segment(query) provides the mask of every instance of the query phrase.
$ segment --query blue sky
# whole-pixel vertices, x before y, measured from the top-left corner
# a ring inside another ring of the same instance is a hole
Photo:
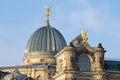
[[[81,29],[84,28],[87,32],[88,39],[88,43],[92,46],[95,47],[99,44],[97,43],[102,43],[104,47],[107,51],[105,55],[106,58],[120,58],[120,51],[119,53],[120,47],[120,4],[119,6],[120,0],[1,0],[0,3],[0,66],[23,65],[23,58],[26,45],[29,38],[34,31],[45,24],[45,14],[44,5],[47,5],[52,7],[52,9],[50,15],[50,24],[61,32],[65,38],[68,44],[73,39],[78,35],[81,33]]]

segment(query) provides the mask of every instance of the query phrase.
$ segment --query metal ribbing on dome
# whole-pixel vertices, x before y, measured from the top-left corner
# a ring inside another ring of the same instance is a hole
[[[52,27],[49,25],[48,26],[44,26],[35,31],[30,38],[27,45],[26,50],[27,52],[25,53],[36,52],[34,51],[41,52],[43,51],[44,52],[54,52],[51,54],[54,54],[62,49],[66,46],[66,43],[64,38],[60,32],[56,29]],[[42,54],[44,53],[40,53],[38,54]],[[50,53],[46,53],[44,54],[48,54]]]

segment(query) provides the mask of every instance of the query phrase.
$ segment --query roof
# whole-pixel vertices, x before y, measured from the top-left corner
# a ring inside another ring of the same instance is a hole
[[[116,71],[120,70],[120,61],[109,60],[105,60],[104,62],[104,66],[105,70],[111,70]]]
[[[32,35],[29,40],[27,44],[26,51],[26,53],[37,52],[40,54],[51,54],[55,55],[55,54],[66,46],[66,42],[63,36],[58,30],[54,28],[49,25],[45,25],[47,26],[44,26],[36,30]]]
[[[14,69],[23,69],[26,68],[24,69],[29,68],[48,68],[50,66],[55,68],[57,66],[55,65],[43,64],[34,64],[32,65],[25,65],[13,66],[0,67],[0,71],[1,70]]]
[[[71,41],[74,46],[77,47],[82,43],[82,41],[81,34],[76,37]]]

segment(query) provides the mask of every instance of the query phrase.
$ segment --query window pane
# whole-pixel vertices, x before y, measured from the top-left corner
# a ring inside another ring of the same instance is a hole
[[[78,60],[78,64],[80,71],[86,71],[84,72],[89,71],[90,71],[90,67],[91,69],[90,65],[91,67],[90,62],[90,61],[88,57],[84,55],[82,56],[80,56]]]

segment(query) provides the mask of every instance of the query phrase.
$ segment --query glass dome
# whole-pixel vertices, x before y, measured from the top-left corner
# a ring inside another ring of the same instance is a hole
[[[66,46],[66,42],[64,38],[60,32],[56,29],[52,27],[49,25],[45,26],[44,26],[36,30],[32,35],[29,40],[27,44],[26,51],[25,50],[26,55],[29,54],[37,54],[35,53],[40,54],[45,54],[43,55],[50,54],[55,55],[55,54]]]

